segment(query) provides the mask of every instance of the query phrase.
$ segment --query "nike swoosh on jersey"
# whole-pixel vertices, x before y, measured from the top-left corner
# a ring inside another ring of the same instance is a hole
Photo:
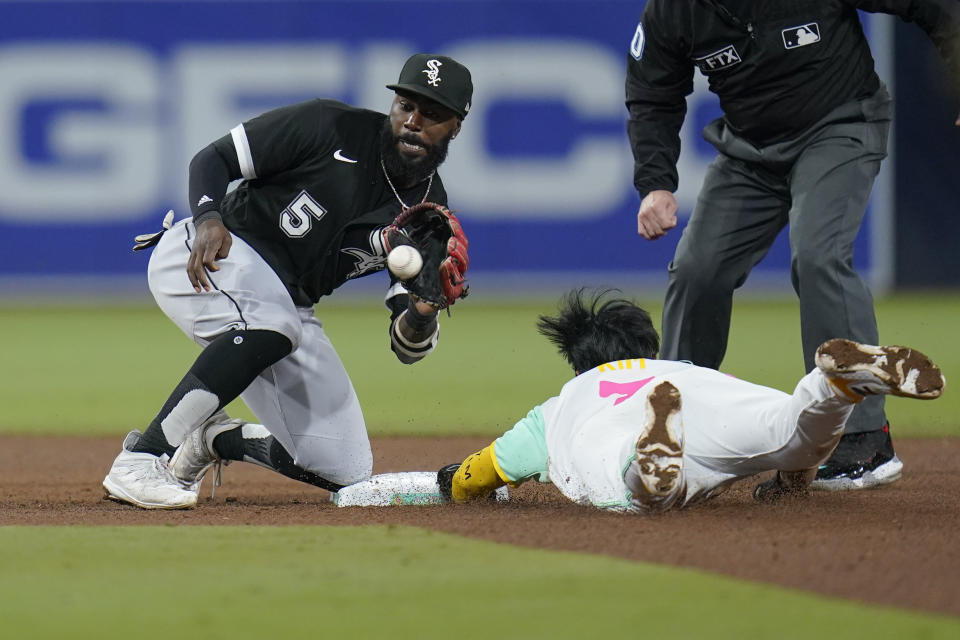
[[[333,156],[336,160],[347,163],[356,163],[358,160],[351,159],[343,155],[342,154],[342,149],[338,149],[334,152]]]

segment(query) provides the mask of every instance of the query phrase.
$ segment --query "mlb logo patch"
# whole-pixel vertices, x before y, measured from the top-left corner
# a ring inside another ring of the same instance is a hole
[[[782,37],[785,48],[789,50],[800,47],[817,43],[821,39],[819,27],[817,23],[808,23],[808,24],[792,27],[782,30]]]

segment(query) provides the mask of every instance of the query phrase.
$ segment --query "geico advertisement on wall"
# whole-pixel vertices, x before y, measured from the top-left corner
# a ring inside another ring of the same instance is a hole
[[[71,44],[20,44],[0,47],[0,190],[0,213],[5,219],[34,222],[72,222],[139,218],[168,198],[180,200],[185,169],[193,153],[237,124],[269,107],[312,96],[335,97],[357,96],[356,105],[387,111],[393,94],[383,87],[393,80],[411,48],[373,44],[360,48],[333,44],[301,45],[185,45],[161,60],[145,49],[126,44],[75,43]],[[469,63],[477,91],[475,103],[442,171],[459,206],[480,217],[588,217],[608,214],[631,188],[632,162],[624,131],[623,60],[620,53],[591,42],[526,40],[504,43],[479,40],[447,47],[444,53]],[[524,134],[524,130],[553,139],[538,148]],[[521,102],[542,106],[541,121],[533,108],[520,109]],[[576,126],[577,121],[597,122],[596,130]],[[570,74],[583,81],[569,82]]]
[[[419,50],[438,51],[463,61],[471,70],[476,88],[473,107],[441,171],[454,207],[483,242],[476,249],[485,268],[548,269],[567,267],[557,257],[564,245],[580,249],[584,269],[663,268],[676,239],[642,248],[634,230],[639,198],[632,185],[633,165],[625,127],[624,85],[626,56],[643,4],[634,2],[293,2],[224,4],[215,2],[47,3],[0,3],[9,20],[0,38],[0,246],[8,253],[0,261],[0,274],[82,269],[93,271],[137,270],[143,265],[105,257],[101,230],[141,232],[169,207],[186,217],[186,167],[195,152],[242,121],[275,106],[319,96],[386,112],[393,94],[383,86],[394,81],[406,56]],[[699,130],[720,112],[699,75],[682,134],[679,199],[683,216],[692,208],[703,172],[714,155]],[[27,245],[40,240],[74,257],[15,261]],[[517,257],[509,239],[526,237],[537,232],[552,245]],[[78,230],[88,232],[82,247],[74,240]]]

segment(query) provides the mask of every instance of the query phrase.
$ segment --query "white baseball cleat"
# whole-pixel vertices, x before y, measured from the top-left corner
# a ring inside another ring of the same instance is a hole
[[[214,485],[220,486],[220,466],[230,461],[222,461],[213,446],[213,441],[219,434],[232,429],[242,427],[246,422],[239,419],[232,419],[223,411],[218,411],[198,428],[189,434],[185,440],[175,452],[169,463],[170,471],[177,480],[194,490],[198,490],[200,483],[208,470],[216,465]]]
[[[878,463],[877,458],[863,463],[856,463],[845,468],[841,468],[830,475],[831,467],[825,465],[822,472],[824,477],[818,477],[812,482],[811,487],[818,490],[837,491],[845,491],[877,488],[897,481],[902,477],[903,463],[895,454],[892,458]]]
[[[833,386],[855,402],[867,395],[891,395],[920,399],[934,399],[940,396],[945,386],[945,379],[940,369],[924,354],[905,346],[872,346],[844,339],[833,339],[824,343],[818,348],[815,359],[816,365],[828,378]]]
[[[841,491],[877,488],[895,482],[900,479],[904,465],[895,452],[893,447],[888,424],[880,430],[844,434],[837,447],[826,462],[821,465],[811,487],[820,490]]]
[[[625,475],[625,481],[632,494],[632,502],[643,511],[665,511],[683,498],[685,494],[685,485],[683,475],[683,456],[684,436],[681,415],[682,400],[679,390],[672,383],[664,381],[657,385],[646,398],[647,406],[644,426],[635,444],[635,457],[629,466]]]
[[[134,452],[130,450],[140,437],[140,431],[131,431],[125,438],[122,451],[116,458],[103,483],[107,498],[137,506],[146,509],[192,509],[197,503],[197,491],[186,487],[173,476],[167,465],[168,456],[158,456],[148,453]]]

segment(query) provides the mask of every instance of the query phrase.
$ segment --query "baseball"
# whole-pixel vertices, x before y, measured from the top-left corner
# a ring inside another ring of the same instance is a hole
[[[421,255],[414,247],[407,245],[401,245],[392,250],[387,257],[387,266],[392,274],[402,281],[408,280],[416,276],[420,271],[423,265],[423,260]]]

